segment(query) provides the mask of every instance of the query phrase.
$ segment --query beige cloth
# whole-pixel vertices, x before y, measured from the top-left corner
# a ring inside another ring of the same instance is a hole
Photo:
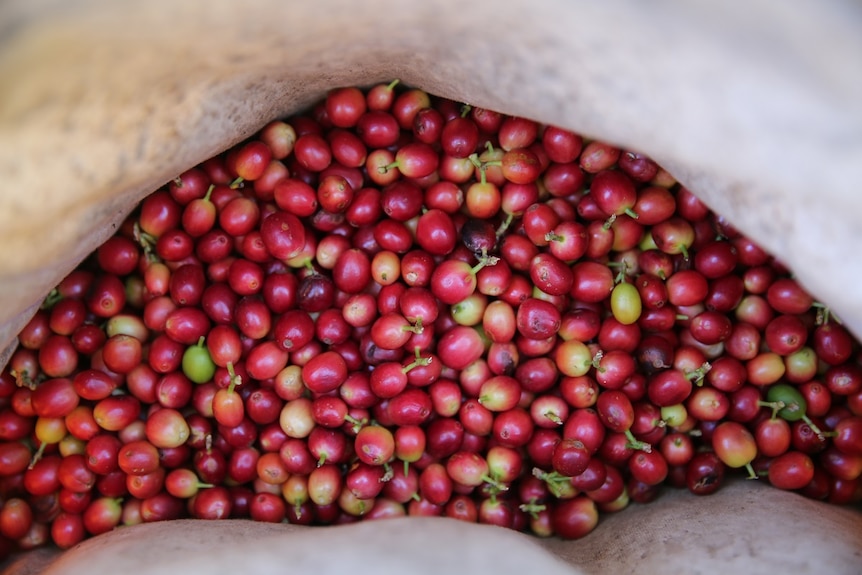
[[[762,485],[739,481],[710,496],[698,498],[683,491],[671,490],[649,505],[633,505],[618,514],[603,515],[595,532],[578,541],[541,540],[504,529],[437,518],[390,519],[338,527],[305,527],[265,524],[239,520],[221,522],[188,520],[123,528],[87,541],[60,557],[44,551],[10,566],[2,575],[109,575],[131,573],[138,575],[246,575],[293,574],[336,575],[355,573],[436,575],[446,573],[505,575],[635,575],[702,574],[767,575],[775,573],[855,575],[860,572],[859,550],[862,545],[862,523],[856,511],[831,507]]]
[[[857,334],[862,333],[859,251],[862,166],[862,7],[851,0],[826,0],[818,3],[638,1],[607,3],[565,0],[499,2],[435,0],[407,4],[398,0],[289,2],[250,0],[241,3],[165,0],[114,2],[106,0],[5,0],[0,9],[0,349],[12,350],[14,336],[50,288],[103,240],[137,201],[187,168],[251,134],[267,120],[297,110],[337,85],[362,84],[399,78],[434,93],[556,124],[648,153],[735,224],[789,263],[815,296],[833,307]],[[582,542],[547,546],[587,572],[639,573],[788,572],[860,573],[860,516],[746,484],[713,499],[674,498],[607,519],[595,535]],[[342,573],[374,562],[378,572],[418,572],[438,563],[457,572],[565,572],[561,565],[519,536],[490,529],[417,521],[408,530],[399,523],[243,540],[245,529],[270,531],[246,525],[212,533],[179,525],[150,526],[137,538],[124,531],[95,542],[48,570],[56,573],[138,572],[161,564],[168,572],[255,573],[305,571]],[[124,564],[115,551],[145,542]]]

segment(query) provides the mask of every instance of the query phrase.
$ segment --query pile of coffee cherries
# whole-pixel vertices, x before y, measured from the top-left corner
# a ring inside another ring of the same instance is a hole
[[[444,516],[562,538],[582,538],[609,512],[656,499],[666,485],[711,494],[733,474],[841,505],[862,500],[862,375],[858,345],[836,316],[809,296],[784,266],[719,216],[648,157],[561,129],[452,101],[393,84],[335,89],[306,113],[270,123],[253,137],[187,171],[145,199],[110,238],[53,290],[19,337],[20,344],[0,376],[0,547],[6,553],[52,543],[64,549],[119,526],[186,517],[327,525],[407,515]]]

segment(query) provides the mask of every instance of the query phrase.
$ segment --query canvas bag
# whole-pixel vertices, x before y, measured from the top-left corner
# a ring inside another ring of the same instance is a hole
[[[14,336],[50,288],[107,237],[138,200],[189,167],[250,135],[268,120],[301,109],[337,85],[363,85],[395,78],[439,95],[557,125],[649,154],[736,226],[784,260],[816,298],[830,305],[856,334],[862,333],[862,298],[857,296],[860,271],[853,258],[860,241],[855,219],[862,201],[855,189],[862,175],[862,49],[860,8],[848,0],[793,7],[762,1],[715,6],[669,1],[601,4],[550,0],[540,4],[437,0],[409,6],[398,1],[290,3],[256,0],[242,4],[158,1],[113,3],[102,0],[9,0],[0,6],[0,162],[4,182],[0,206],[0,349],[14,350]],[[473,557],[472,570],[522,572],[532,565],[569,569],[553,559],[558,555],[588,572],[661,572],[676,564],[684,571],[762,572],[782,558],[803,571],[858,572],[861,528],[856,511],[829,507],[744,482],[708,499],[670,493],[657,503],[605,517],[594,535],[575,543],[547,542],[541,552],[531,539],[493,529],[434,521],[409,520],[410,529],[369,525],[276,535],[272,546],[256,535],[245,541],[237,534],[272,528],[241,523],[215,527],[219,553],[194,547],[162,556],[174,566],[224,567],[229,556],[242,567],[261,554],[260,572],[283,572],[288,558],[330,559],[329,568],[405,569],[399,549],[446,547],[453,568]],[[120,531],[91,543],[50,567],[48,572],[74,572],[75,562],[103,557],[106,573],[117,568]],[[174,532],[191,533],[181,525],[146,526],[149,542],[178,542]],[[380,538],[390,539],[372,559],[358,552]],[[431,558],[413,567],[437,570]]]

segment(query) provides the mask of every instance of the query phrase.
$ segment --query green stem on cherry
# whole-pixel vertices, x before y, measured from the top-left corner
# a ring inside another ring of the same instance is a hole
[[[54,288],[45,298],[42,303],[40,307],[41,310],[49,310],[57,303],[63,299],[63,295],[59,291],[58,289]]]
[[[751,464],[751,462],[747,463],[746,463],[745,467],[749,474],[746,478],[746,479],[751,480],[755,480],[760,479],[758,475]]]
[[[649,443],[642,441],[637,440],[634,436],[630,429],[629,429],[624,432],[624,434],[628,440],[626,445],[628,448],[643,451],[647,453],[652,453],[652,447]]]
[[[826,432],[821,430],[807,415],[802,415],[801,420],[805,422],[818,437],[822,441],[824,441],[826,437],[833,437],[839,434],[835,431],[830,431]]]
[[[703,385],[704,379],[707,373],[711,370],[712,366],[709,362],[704,362],[700,367],[694,370],[688,371],[684,374],[687,379],[692,382],[699,387]]]
[[[469,115],[472,110],[472,106],[469,104],[464,103],[461,107],[461,111],[460,116],[461,118],[465,118]]]
[[[591,360],[585,360],[584,365],[589,366],[595,368],[598,372],[603,373],[607,370],[599,365],[604,355],[603,350],[598,350]]]
[[[360,420],[353,417],[349,415],[345,415],[344,420],[352,425],[351,430],[354,433],[358,433],[364,426],[368,424],[368,419],[364,418]]]
[[[618,262],[608,262],[608,266],[612,268],[619,268],[620,271],[617,274],[614,279],[615,286],[617,284],[623,283],[629,269],[628,263],[625,261]]]
[[[683,245],[685,244],[680,244],[679,248],[681,253],[683,254],[685,260],[688,261],[690,258],[689,252],[687,246]]]
[[[554,497],[559,498],[566,493],[563,486],[567,483],[571,486],[571,478],[562,475],[555,471],[549,473],[544,471],[537,467],[534,467],[532,471],[532,475],[545,483],[549,491]]]
[[[241,177],[237,177],[236,179],[232,181],[229,185],[230,189],[235,190],[244,186],[244,179]]]
[[[827,306],[820,302],[815,302],[811,305],[817,310],[815,322],[817,326],[825,325],[832,321],[840,325],[844,325],[839,317]]]
[[[411,325],[402,326],[401,331],[408,331],[414,333],[418,335],[423,333],[424,328],[421,317],[416,320],[415,324]]]
[[[423,367],[428,365],[432,362],[432,358],[430,357],[425,358],[421,357],[417,357],[414,361],[406,366],[402,367],[402,373],[407,374],[413,369],[417,367]]]
[[[499,258],[495,256],[490,256],[485,253],[483,253],[482,257],[479,258],[477,265],[472,267],[471,270],[474,275],[479,272],[483,267],[496,265],[499,261]]]
[[[507,230],[511,224],[515,216],[511,213],[509,213],[506,218],[506,219],[502,221],[500,225],[497,229],[495,235],[498,240]]]
[[[378,481],[385,483],[390,481],[394,476],[394,472],[390,464],[387,462],[383,464],[384,470],[384,475]]]
[[[33,469],[37,462],[41,459],[48,444],[42,441],[38,449],[34,454],[29,463],[27,469],[29,470]]]
[[[778,418],[778,412],[787,406],[783,401],[775,401],[773,402],[760,400],[756,403],[760,407],[766,407],[771,409],[772,411],[771,419],[774,420]]]
[[[502,167],[502,160],[492,160],[485,162],[482,161],[477,153],[473,153],[468,156],[468,158],[475,168],[479,169],[480,177],[480,181],[483,185],[487,183],[486,175],[485,172],[489,166]],[[490,141],[486,142],[486,147],[489,154],[494,154],[494,148]]]
[[[233,393],[236,386],[242,385],[242,377],[235,373],[234,367],[232,362],[228,362],[226,368],[228,372],[229,376],[229,385],[227,389],[228,393]]]
[[[538,513],[545,511],[547,508],[547,506],[543,504],[537,502],[536,498],[532,498],[528,503],[524,503],[519,506],[520,510],[530,515],[534,519],[538,519]]]
[[[555,413],[548,411],[543,414],[544,418],[545,417],[557,425],[563,425],[563,420]]]
[[[31,390],[35,390],[36,386],[36,382],[31,378],[27,370],[23,370],[19,371],[13,369],[9,372],[15,378],[17,387],[25,387]]]
[[[509,490],[509,486],[505,484],[500,482],[492,477],[488,475],[484,475],[482,479],[486,484],[490,485],[490,496],[492,501],[496,502],[496,495],[505,492]]]
[[[148,233],[141,230],[139,223],[136,221],[133,226],[133,239],[141,246],[148,261],[152,263],[160,262],[160,260],[153,250],[157,242],[157,238]]]

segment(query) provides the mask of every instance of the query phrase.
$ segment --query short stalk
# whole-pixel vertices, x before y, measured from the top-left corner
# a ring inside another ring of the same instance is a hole
[[[703,385],[704,379],[707,373],[711,370],[712,366],[709,362],[704,362],[699,368],[686,372],[685,373],[685,377],[699,387]]]
[[[538,519],[538,514],[546,510],[547,506],[543,504],[537,502],[536,498],[532,498],[528,503],[521,504],[519,507],[520,510],[530,515],[534,519]]]
[[[398,167],[399,165],[398,161],[395,161],[388,164],[385,166],[378,166],[377,170],[379,174],[385,174],[389,172],[389,171]]]
[[[545,417],[557,425],[563,425],[563,420],[556,414],[552,412],[548,411],[543,414],[544,416]]]
[[[629,448],[646,452],[647,453],[652,453],[652,447],[649,443],[637,440],[629,429],[624,432],[625,435],[628,440],[626,446]]]
[[[508,486],[500,482],[492,477],[488,475],[484,475],[482,478],[483,481],[492,487],[492,491],[495,493],[499,493],[504,492],[508,490]]]
[[[37,450],[34,454],[27,468],[29,470],[33,468],[39,460],[40,461],[48,444],[46,442],[42,442]]]
[[[824,441],[826,437],[833,437],[838,435],[836,431],[825,432],[820,429],[807,415],[803,415],[801,419],[805,422],[818,437],[822,441]]]
[[[39,309],[45,310],[49,310],[57,303],[63,299],[62,295],[58,289],[54,288],[45,298]]]
[[[604,356],[603,350],[598,350],[591,360],[586,361],[585,364],[590,366],[596,369],[599,373],[603,373],[607,370],[605,368],[601,367],[600,363]]]
[[[354,433],[358,433],[368,422],[368,420],[364,418],[361,420],[355,418],[349,415],[345,415],[344,421],[351,424],[351,431]]]
[[[394,476],[394,472],[390,464],[388,462],[383,464],[384,470],[384,475],[378,481],[385,483],[390,481]]]
[[[787,406],[783,401],[778,401],[772,402],[759,400],[756,404],[760,407],[769,407],[772,411],[771,419],[775,420],[778,416],[778,412]]]
[[[745,465],[745,467],[749,474],[746,479],[751,480],[755,480],[760,479],[758,475],[755,471],[753,467],[750,462]]]
[[[491,266],[495,265],[499,262],[499,258],[495,256],[490,256],[486,254],[479,259],[479,261],[476,266],[473,266],[471,270],[474,275],[483,268],[487,266]]]
[[[235,373],[234,367],[232,362],[227,362],[227,369],[229,376],[229,385],[227,389],[228,393],[233,393],[235,387],[242,384],[242,377]]]
[[[500,225],[497,229],[495,234],[498,239],[505,233],[511,224],[515,216],[511,213],[509,213],[506,218]]]
[[[627,262],[623,261],[619,262],[608,262],[608,266],[612,268],[619,268],[619,272],[617,274],[614,279],[614,283],[618,284],[622,283],[625,279],[626,275],[628,271],[628,266]]]
[[[428,365],[432,362],[432,358],[430,357],[427,358],[419,357],[412,362],[406,366],[402,367],[402,373],[407,374],[413,369],[417,367],[423,367]]]
[[[35,390],[36,386],[36,382],[31,378],[27,370],[18,371],[14,370],[11,370],[10,373],[15,378],[17,387],[25,387],[31,390]]]
[[[559,499],[564,493],[564,488],[561,486],[566,482],[571,483],[571,478],[562,475],[555,471],[550,473],[544,471],[537,467],[532,470],[532,475],[545,483],[550,493]]]
[[[816,325],[824,325],[832,321],[840,325],[843,323],[837,315],[827,306],[819,302],[815,302],[811,305],[817,310],[815,319]]]
[[[135,222],[133,226],[133,238],[142,248],[146,254],[150,254],[157,241],[155,237],[141,230],[139,223]]]
[[[407,331],[412,332],[418,335],[423,333],[424,329],[423,323],[421,318],[418,318],[415,324],[412,325],[402,326],[402,331]]]
[[[687,261],[690,259],[689,252],[687,246],[683,245],[680,245],[680,251],[683,255],[685,260]]]

